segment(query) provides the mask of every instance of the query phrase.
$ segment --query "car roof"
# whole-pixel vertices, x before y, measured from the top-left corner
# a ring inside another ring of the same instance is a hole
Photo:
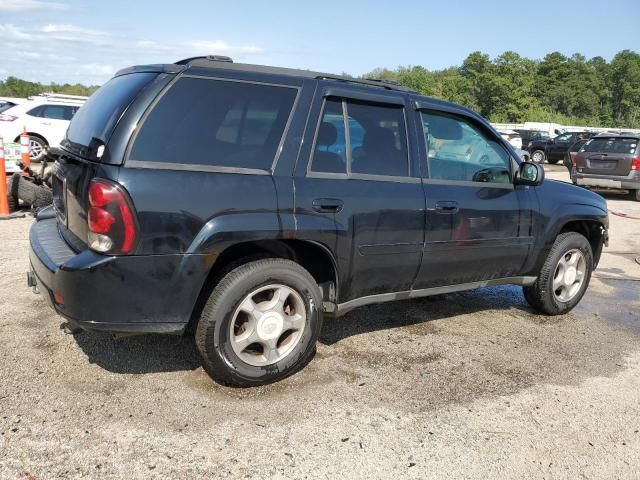
[[[355,87],[382,89],[410,95],[412,100],[417,101],[423,100],[426,106],[454,108],[477,116],[477,113],[470,109],[461,105],[435,98],[426,96],[412,89],[393,81],[372,78],[364,79],[314,71],[243,63],[235,63],[229,57],[217,55],[210,55],[198,57],[192,57],[180,60],[172,64],[156,64],[131,66],[118,71],[115,76],[139,72],[155,72],[176,73],[185,72],[191,69],[200,69],[223,70],[283,76],[305,79],[333,81],[351,85]]]

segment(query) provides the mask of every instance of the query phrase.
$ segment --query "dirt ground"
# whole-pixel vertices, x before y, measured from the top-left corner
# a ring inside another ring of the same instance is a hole
[[[29,217],[0,223],[0,478],[440,478],[640,478],[640,263],[640,221],[619,215],[640,215],[640,204],[613,193],[606,195],[611,212],[611,240],[584,301],[569,315],[551,318],[532,313],[518,287],[501,287],[360,308],[342,318],[326,321],[315,359],[304,371],[276,385],[248,390],[229,389],[213,383],[201,369],[192,338],[149,336],[113,340],[109,335],[87,332],[72,336],[59,329],[62,322],[26,284]],[[548,177],[566,179],[562,167],[549,167]]]

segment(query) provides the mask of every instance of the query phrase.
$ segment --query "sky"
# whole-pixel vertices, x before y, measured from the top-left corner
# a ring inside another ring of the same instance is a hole
[[[430,70],[460,65],[469,53],[479,50],[494,57],[509,49],[527,57],[539,59],[556,50],[567,55],[578,52],[588,57],[601,56],[609,60],[622,49],[640,50],[640,0],[518,1],[462,0],[431,1],[409,0],[382,1],[346,0],[299,1],[209,0],[156,1],[140,0],[0,0],[0,80],[10,75],[32,81],[67,83],[102,84],[121,68],[136,64],[173,62],[186,57],[210,54],[230,55],[235,61],[359,75],[380,67],[394,68],[400,65],[421,65]]]

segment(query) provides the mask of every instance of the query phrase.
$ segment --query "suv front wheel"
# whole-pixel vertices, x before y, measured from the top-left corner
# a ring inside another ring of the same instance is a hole
[[[536,163],[543,163],[545,159],[545,153],[543,150],[537,149],[539,150],[534,150],[531,154],[531,160]]]
[[[534,284],[523,288],[526,300],[535,309],[548,315],[557,315],[569,312],[580,301],[588,286],[593,268],[593,256],[591,246],[584,236],[575,232],[566,232],[557,237]]]
[[[263,385],[280,380],[300,370],[311,360],[315,351],[315,344],[320,332],[322,321],[322,299],[319,287],[309,272],[294,262],[282,259],[264,259],[243,264],[223,277],[212,292],[204,308],[196,330],[195,339],[206,371],[215,380],[226,385],[244,387]]]

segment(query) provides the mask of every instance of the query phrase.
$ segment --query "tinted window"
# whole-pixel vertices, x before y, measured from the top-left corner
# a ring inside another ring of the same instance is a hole
[[[556,143],[568,143],[572,141],[575,137],[575,134],[571,133],[566,133],[556,137],[555,140]]]
[[[269,169],[272,165],[297,93],[297,89],[257,84],[183,77],[174,84],[162,97],[145,120],[133,146],[130,156],[132,160],[168,163],[199,164],[218,166]]]
[[[31,110],[27,111],[27,114],[36,117],[43,117],[44,111],[44,107],[43,105],[32,108]]]
[[[42,113],[42,117],[50,119],[63,120],[69,120],[71,117],[70,112],[70,108],[65,106],[59,105],[46,105],[43,109]]]
[[[501,183],[510,183],[510,158],[508,154],[492,136],[464,118],[439,112],[422,112],[422,117],[428,154],[429,174],[430,178],[444,180]]]
[[[322,119],[317,132],[315,142],[315,146],[312,163],[312,170],[317,172],[346,173],[346,149],[344,120],[342,106],[342,101],[335,99],[328,99],[325,103]]]
[[[346,105],[348,114],[351,160],[351,172],[356,173],[395,176],[408,176],[408,159],[404,108],[369,104],[349,100]]]
[[[123,112],[143,88],[153,80],[157,75],[156,73],[136,73],[116,77],[110,80],[91,96],[75,114],[67,132],[67,141],[83,146],[88,146],[94,137],[102,141],[107,142]]]
[[[11,102],[0,102],[0,113],[5,111],[11,108],[16,105],[17,104],[15,104]]]
[[[600,152],[607,153],[630,154],[634,154],[638,145],[638,139],[634,138],[596,138],[588,141],[583,147],[582,151],[587,152]]]

